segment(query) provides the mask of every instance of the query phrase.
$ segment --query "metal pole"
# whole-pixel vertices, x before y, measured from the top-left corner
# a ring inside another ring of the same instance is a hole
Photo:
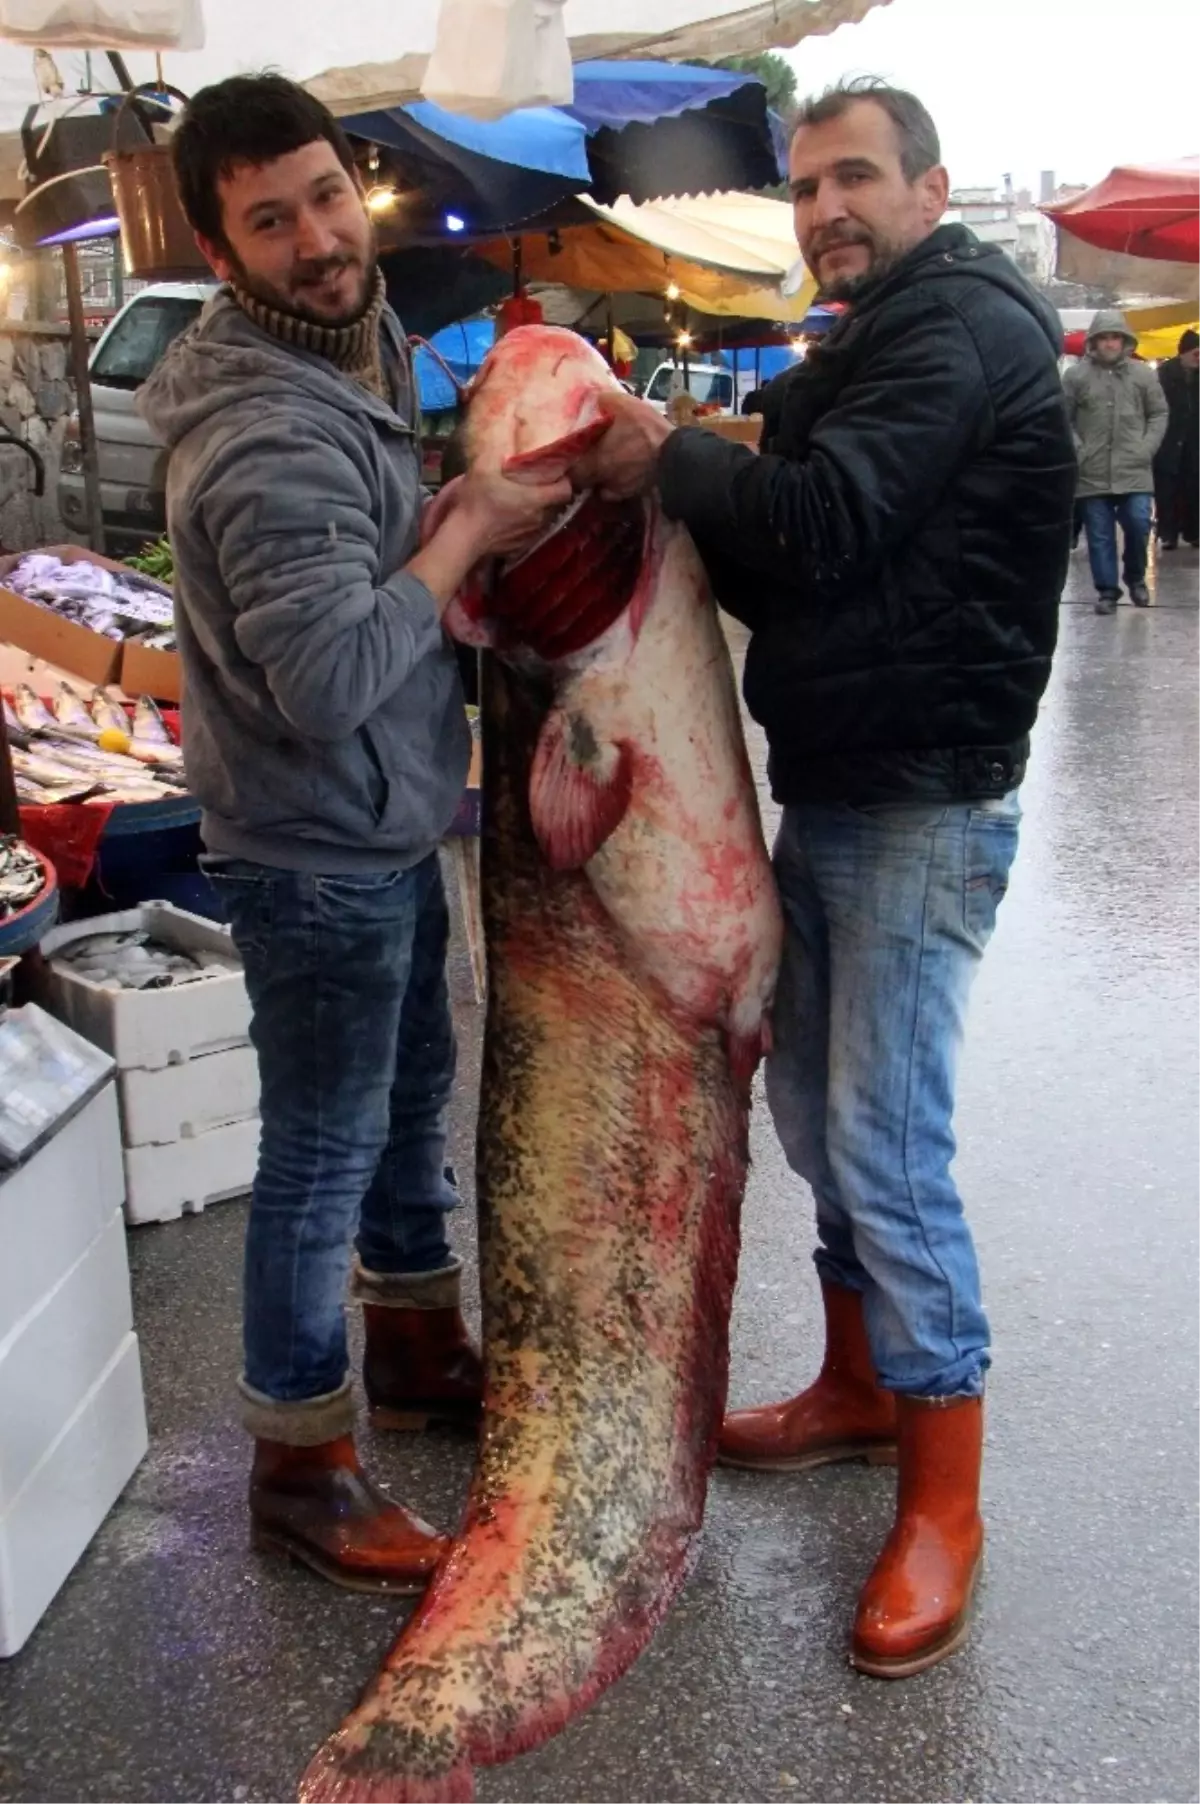
[[[89,543],[94,551],[104,553],[104,534],[97,447],[88,365],[89,353],[84,321],[77,251],[75,244],[69,243],[62,247],[70,332],[72,374],[76,390],[84,480]]]

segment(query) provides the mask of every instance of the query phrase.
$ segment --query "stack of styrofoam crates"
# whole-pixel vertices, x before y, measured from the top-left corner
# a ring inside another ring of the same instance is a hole
[[[111,1078],[44,1146],[0,1182],[0,1657],[18,1652],[145,1454],[147,1433],[138,1347],[132,1317],[122,1206],[124,1186],[116,1093]]]
[[[42,943],[50,968],[49,1008],[84,1037],[111,1054],[117,1063],[126,1179],[126,1219],[132,1224],[167,1221],[225,1198],[243,1195],[251,1188],[257,1158],[259,1089],[256,1059],[248,1039],[250,1008],[241,969],[161,989],[113,989],[81,976],[54,957],[74,940],[94,934],[145,930],[156,941],[182,951],[201,950],[236,957],[227,929],[164,902],[147,902],[137,908],[56,928]]]

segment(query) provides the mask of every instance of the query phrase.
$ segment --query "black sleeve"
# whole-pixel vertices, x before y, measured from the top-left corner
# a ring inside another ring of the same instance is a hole
[[[752,451],[699,428],[680,428],[666,441],[660,454],[659,481],[664,513],[687,524],[699,541],[714,546],[743,573],[743,584],[754,576],[791,593],[799,607],[821,605],[887,555],[935,505],[971,449],[989,439],[994,428],[989,391],[974,339],[956,312],[930,302],[926,293],[880,314],[876,345],[815,427],[802,462]]]

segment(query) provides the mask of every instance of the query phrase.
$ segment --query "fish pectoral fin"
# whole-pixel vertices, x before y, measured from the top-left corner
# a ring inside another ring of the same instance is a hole
[[[553,870],[575,869],[587,863],[616,829],[628,809],[632,788],[633,758],[627,743],[600,744],[585,716],[568,714],[556,708],[547,716],[540,734],[530,775],[530,803],[533,828],[541,851]]]
[[[592,397],[586,415],[572,431],[544,445],[515,454],[505,459],[502,466],[503,474],[513,480],[534,483],[545,483],[561,479],[575,462],[598,442],[610,428],[613,417],[605,411],[598,397]]]

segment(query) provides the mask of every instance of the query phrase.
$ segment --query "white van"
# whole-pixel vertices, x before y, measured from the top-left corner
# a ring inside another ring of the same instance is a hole
[[[714,364],[689,360],[685,381],[684,365],[667,362],[660,363],[651,376],[642,397],[660,412],[665,413],[668,401],[686,389],[698,406],[715,406],[722,412],[732,412],[734,398],[734,379],[731,371]]]
[[[135,409],[136,393],[174,339],[194,321],[217,283],[163,283],[142,288],[115,316],[95,346],[88,366],[95,423],[106,553],[120,558],[165,532],[165,452]],[[68,527],[86,537],[87,529],[86,499],[77,418],[68,425],[62,453],[58,491],[59,510]]]

